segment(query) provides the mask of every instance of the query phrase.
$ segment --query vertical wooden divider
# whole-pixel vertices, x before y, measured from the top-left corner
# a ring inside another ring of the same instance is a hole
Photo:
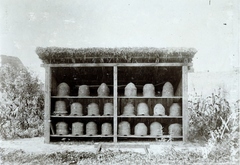
[[[51,111],[51,67],[45,67],[45,92],[44,109],[44,128],[45,126],[44,131],[44,142],[46,143],[50,143],[50,129],[51,121],[50,117]]]
[[[114,84],[114,143],[117,143],[117,131],[118,125],[117,116],[117,112],[118,104],[117,106],[118,100],[117,101],[118,97],[117,99],[118,93],[118,86],[117,77],[118,79],[117,73],[118,75],[117,71],[118,73],[117,69],[118,69],[116,65],[115,64],[113,69],[114,74],[113,72],[114,76],[113,74]]]
[[[186,142],[187,142],[188,138],[188,120],[189,122],[188,117],[188,73],[187,58],[186,60],[185,58],[184,63],[186,65],[182,66],[182,81],[183,79],[182,84],[182,106],[183,120],[182,118],[183,126],[183,141]]]

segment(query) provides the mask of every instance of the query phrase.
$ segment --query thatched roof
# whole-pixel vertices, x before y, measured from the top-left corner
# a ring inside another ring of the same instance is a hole
[[[187,58],[190,63],[194,55],[197,51],[193,48],[153,48],[153,47],[129,48],[123,47],[125,48],[83,48],[75,49],[71,48],[51,47],[41,48],[43,47],[37,47],[36,52],[41,60],[46,64],[67,63],[117,63],[115,62],[122,63],[135,63],[144,62],[148,63],[150,62],[154,63],[159,62],[183,62],[184,58]]]

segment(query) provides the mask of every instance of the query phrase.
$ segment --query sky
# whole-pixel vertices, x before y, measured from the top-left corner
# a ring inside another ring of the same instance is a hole
[[[52,46],[76,48],[95,47],[156,47],[160,48],[165,47],[195,47],[198,51],[193,60],[193,64],[195,72],[201,72],[206,71],[215,72],[228,71],[240,66],[239,65],[239,4],[238,0],[120,0],[40,0],[0,0],[0,55],[16,56],[28,67],[36,73],[42,79],[44,79],[44,68],[40,67],[42,62],[35,52],[36,47],[48,47]]]

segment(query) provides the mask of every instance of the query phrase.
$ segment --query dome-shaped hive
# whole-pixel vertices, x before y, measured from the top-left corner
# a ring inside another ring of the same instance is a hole
[[[81,104],[77,102],[75,102],[71,104],[71,111],[70,116],[82,116],[83,114],[82,110],[83,108]]]
[[[172,84],[170,82],[166,82],[163,87],[162,92],[162,96],[165,97],[170,97],[174,96],[174,90]]]
[[[143,96],[146,97],[154,97],[155,95],[155,88],[153,84],[145,84],[143,87]]]
[[[89,136],[97,135],[97,124],[94,122],[88,122],[86,125],[86,135],[91,135]]]
[[[90,103],[87,108],[88,110],[88,116],[99,116],[99,106],[95,103]]]
[[[105,103],[104,106],[103,110],[104,110],[103,116],[112,116],[113,114],[113,104],[111,103]]]
[[[150,129],[150,135],[155,136],[159,136],[163,135],[163,130],[161,129],[163,129],[162,125],[158,122],[153,122],[152,124],[151,122]]]
[[[86,85],[83,85],[79,86],[78,92],[78,96],[90,96],[90,91],[88,86]]]
[[[137,96],[137,89],[135,85],[131,82],[127,84],[125,88],[124,95],[127,96]]]
[[[68,84],[64,82],[62,83],[60,83],[57,88],[57,96],[69,96],[70,92],[70,88]]]
[[[101,127],[102,136],[103,135],[105,136],[112,135],[112,124],[110,123],[103,123]]]
[[[75,122],[73,123],[72,124],[72,135],[79,136],[79,135],[83,135],[83,130],[84,132],[83,127],[83,123],[79,122]]]
[[[182,125],[178,123],[173,123],[175,124],[170,124],[168,128],[169,135],[174,136],[181,136],[182,134]]]
[[[132,103],[126,103],[128,104],[124,106],[124,108],[122,116],[135,116],[134,111],[134,107]]]
[[[154,108],[154,116],[165,116],[165,109],[163,105],[159,103],[155,105]]]
[[[109,96],[110,91],[108,87],[105,83],[102,83],[97,90],[98,96]]]
[[[118,134],[122,136],[127,136],[131,134],[130,131],[131,133],[130,123],[126,121],[121,121],[118,126]]]
[[[169,116],[181,116],[181,105],[180,107],[179,103],[173,103],[170,107],[169,112]]]
[[[67,135],[68,133],[68,124],[65,122],[58,122],[56,125],[56,134],[59,135]]]
[[[55,111],[53,112],[55,115],[59,115],[62,116],[60,115],[64,116],[68,114],[66,113],[68,113],[66,109],[66,105],[65,101],[56,101],[55,104]]]
[[[147,104],[145,103],[139,103],[137,107],[137,115],[140,116],[149,116],[149,109]]]
[[[147,126],[143,123],[139,123],[135,126],[134,131],[135,135],[138,136],[143,136],[147,135]]]

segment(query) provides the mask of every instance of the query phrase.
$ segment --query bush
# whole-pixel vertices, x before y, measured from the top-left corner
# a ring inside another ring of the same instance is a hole
[[[236,101],[235,107],[230,107],[228,102],[222,97],[220,92],[217,94],[213,94],[205,99],[203,98],[193,97],[189,102],[189,134],[189,140],[194,141],[205,140],[207,150],[203,152],[206,158],[210,158],[216,161],[221,158],[225,158],[229,161],[234,161],[238,160],[239,156],[239,117],[240,113],[239,106],[240,100]]]
[[[10,139],[30,137],[41,136],[43,133],[43,103],[44,99],[43,94],[43,85],[38,78],[33,76],[33,74],[24,68],[20,69],[20,68],[17,69],[9,65],[5,65],[0,68],[0,77],[1,81],[0,86],[0,94],[2,95],[2,99],[0,101],[0,137],[3,139]]]

